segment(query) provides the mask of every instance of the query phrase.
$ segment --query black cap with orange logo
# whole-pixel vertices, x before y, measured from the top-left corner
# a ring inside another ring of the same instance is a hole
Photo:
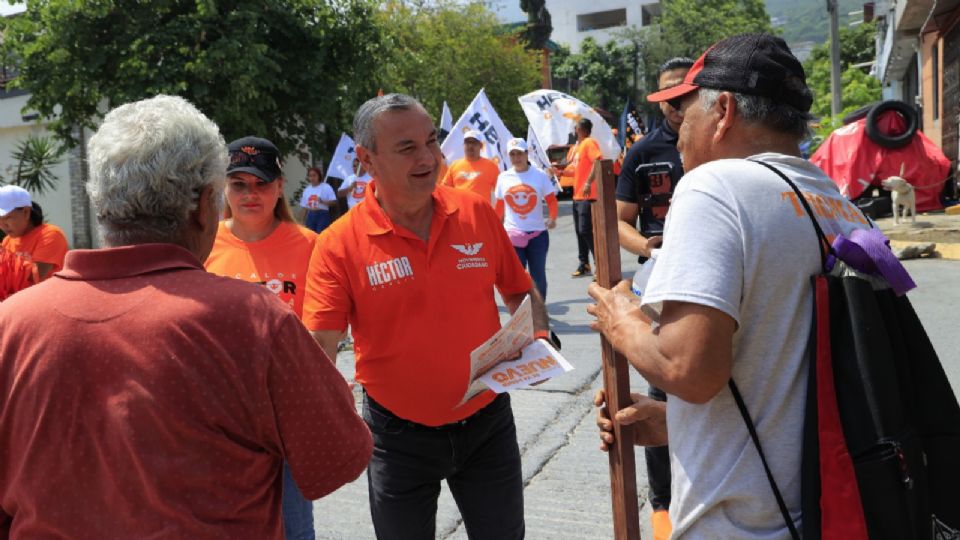
[[[240,172],[244,172],[252,174],[265,182],[272,182],[282,175],[281,170],[279,151],[273,143],[266,139],[250,136],[232,141],[228,146],[229,162],[227,169],[227,175]]]

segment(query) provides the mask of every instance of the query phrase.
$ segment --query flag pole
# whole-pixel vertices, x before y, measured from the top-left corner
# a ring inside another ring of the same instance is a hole
[[[597,283],[602,287],[611,288],[621,280],[621,263],[615,202],[615,178],[612,159],[596,160],[592,174],[597,190],[597,201],[592,204],[594,247]],[[640,533],[633,428],[614,423],[615,441],[608,451],[611,485],[611,492],[614,526],[614,539],[619,540],[640,540]],[[631,405],[629,386],[629,365],[625,357],[614,349],[611,343],[601,334],[602,371],[606,396],[606,407],[611,419],[621,409]]]

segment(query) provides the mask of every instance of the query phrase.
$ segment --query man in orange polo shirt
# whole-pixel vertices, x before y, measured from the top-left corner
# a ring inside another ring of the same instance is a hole
[[[434,124],[422,105],[408,96],[392,94],[368,100],[358,111],[353,124],[358,156],[375,178],[364,201],[330,227],[316,247],[307,280],[304,322],[332,359],[338,339],[349,323],[355,339],[356,379],[364,389],[363,415],[373,433],[375,450],[368,471],[371,511],[377,538],[434,539],[437,497],[444,479],[455,497],[470,538],[519,539],[524,535],[521,465],[509,395],[486,391],[462,403],[470,373],[469,353],[501,328],[494,288],[512,313],[529,293],[533,302],[535,328],[545,338],[548,322],[542,300],[524,271],[492,206],[463,191],[435,185],[441,156]]]
[[[441,184],[447,186],[465,190],[475,193],[492,205],[492,193],[501,170],[495,162],[481,156],[483,145],[481,132],[474,130],[470,130],[464,133],[464,158],[457,160],[451,165],[442,178]]]
[[[572,273],[573,278],[591,274],[590,260],[589,255],[594,251],[591,203],[596,200],[596,187],[592,182],[590,177],[595,161],[603,157],[597,140],[591,137],[592,129],[592,122],[586,118],[582,118],[576,125],[577,144],[572,151],[572,158],[566,166],[573,167],[574,174],[573,211],[574,224],[578,242],[578,254],[579,264],[576,270]]]

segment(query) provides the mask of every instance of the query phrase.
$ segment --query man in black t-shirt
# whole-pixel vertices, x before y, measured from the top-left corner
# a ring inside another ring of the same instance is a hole
[[[625,157],[617,183],[616,200],[619,239],[622,246],[629,251],[640,256],[641,262],[650,256],[652,250],[661,245],[664,220],[672,193],[683,174],[682,162],[676,146],[682,117],[676,109],[664,102],[659,104],[665,120],[660,125],[631,146]],[[671,474],[668,446],[644,448],[650,489],[649,498],[653,511],[654,540],[669,538],[671,529],[667,512],[670,502]],[[663,64],[658,71],[658,86],[660,90],[680,84],[694,63],[690,58],[674,58]],[[648,395],[660,401],[666,401],[666,394],[658,388],[651,386]]]
[[[670,196],[683,173],[682,164],[676,147],[678,130],[683,117],[667,103],[661,103],[660,107],[665,119],[660,125],[631,146],[625,157],[618,180],[616,194],[620,244],[630,252],[640,255],[642,260],[650,256],[650,251],[660,245],[664,220]],[[659,90],[680,84],[693,62],[689,58],[673,58],[660,67],[658,79]]]

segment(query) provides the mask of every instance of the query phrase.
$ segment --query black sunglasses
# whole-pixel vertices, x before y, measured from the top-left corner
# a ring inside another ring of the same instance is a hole
[[[678,112],[681,112],[681,107],[684,95],[674,98],[665,101],[669,106]]]
[[[251,153],[241,150],[230,153],[230,168],[252,166],[265,171],[279,173],[280,169],[277,157],[270,153],[258,152]]]

